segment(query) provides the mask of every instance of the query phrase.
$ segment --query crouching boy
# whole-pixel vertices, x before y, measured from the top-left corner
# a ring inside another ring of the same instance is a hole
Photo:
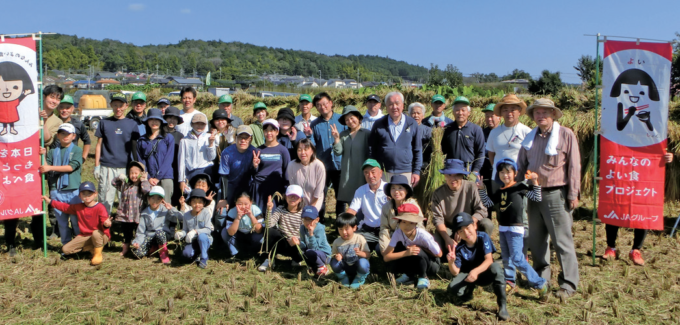
[[[447,291],[453,294],[463,302],[472,300],[475,286],[485,286],[491,284],[496,295],[499,308],[498,317],[502,320],[507,320],[509,316],[506,306],[506,298],[504,274],[502,266],[493,262],[492,253],[496,251],[490,237],[484,232],[477,232],[472,216],[462,211],[455,216],[455,230],[462,240],[456,247],[450,247],[447,256],[450,272],[454,275],[454,279],[450,282]]]
[[[143,210],[140,216],[140,221],[135,238],[132,243],[133,251],[134,255],[140,258],[146,257],[147,253],[152,253],[159,249],[159,256],[163,264],[170,264],[167,246],[167,237],[172,238],[171,222],[176,223],[178,219],[182,217],[182,213],[180,212],[169,203],[164,200],[165,192],[161,186],[153,186],[148,195],[148,207]]]
[[[183,255],[187,258],[189,258],[198,263],[199,268],[207,269],[208,256],[208,252],[213,240],[211,234],[214,230],[211,220],[212,216],[208,209],[204,209],[208,202],[205,191],[201,189],[192,189],[191,196],[189,202],[192,209],[183,215],[183,230],[175,232],[175,239],[180,240],[185,239],[187,244],[183,251]]]
[[[62,250],[65,255],[69,255],[83,251],[90,252],[93,256],[91,261],[91,265],[98,265],[102,263],[103,258],[102,253],[104,245],[108,243],[110,239],[110,230],[111,222],[108,217],[108,214],[104,205],[97,202],[96,199],[97,192],[93,183],[88,181],[83,183],[79,186],[79,196],[83,203],[76,204],[70,204],[53,200],[46,196],[43,196],[43,200],[54,208],[62,211],[67,214],[76,214],[80,234],[63,246]]]

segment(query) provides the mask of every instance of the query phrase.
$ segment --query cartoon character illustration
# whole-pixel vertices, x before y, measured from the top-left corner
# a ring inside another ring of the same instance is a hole
[[[651,76],[644,71],[639,69],[629,69],[620,74],[615,81],[610,94],[611,97],[619,97],[617,112],[617,130],[622,131],[627,125],[632,116],[636,116],[641,122],[645,124],[650,132],[655,132],[651,120],[651,112],[648,110],[650,106],[650,101],[659,101],[659,93],[655,83]],[[627,107],[625,110],[624,105]]]
[[[19,121],[18,106],[23,99],[30,94],[35,92],[33,84],[27,71],[18,64],[11,62],[0,62],[0,121],[3,125],[0,136],[6,135],[8,131],[14,135],[18,134],[14,127],[14,123]]]

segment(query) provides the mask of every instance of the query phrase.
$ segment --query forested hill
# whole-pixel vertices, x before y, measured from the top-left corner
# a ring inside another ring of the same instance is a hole
[[[85,71],[92,65],[103,71],[120,71],[124,69],[131,72],[155,72],[157,68],[159,73],[177,75],[183,68],[185,75],[193,74],[194,69],[199,74],[204,75],[212,70],[214,76],[221,69],[222,79],[235,79],[241,76],[255,74],[259,75],[276,73],[281,74],[319,77],[319,69],[323,79],[336,78],[347,78],[379,81],[396,80],[403,78],[411,80],[426,79],[428,70],[424,67],[409,64],[405,62],[377,56],[357,55],[344,56],[336,55],[330,56],[307,51],[291,50],[252,45],[239,42],[206,41],[185,39],[176,44],[139,46],[110,39],[98,40],[68,35],[57,34],[46,36],[43,43],[44,49],[44,64],[50,69]]]

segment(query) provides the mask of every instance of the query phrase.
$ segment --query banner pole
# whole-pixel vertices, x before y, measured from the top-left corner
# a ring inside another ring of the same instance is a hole
[[[592,226],[593,232],[592,236],[593,240],[592,257],[592,261],[593,267],[596,263],[596,230],[598,190],[597,178],[598,170],[598,146],[599,132],[598,128],[599,110],[599,98],[598,93],[600,88],[599,83],[599,55],[600,33],[597,34],[596,48],[595,87],[595,110],[594,114],[595,118],[595,129],[593,163],[593,207]]]
[[[40,83],[39,87],[40,91],[40,96],[42,96],[43,87],[43,67],[42,36],[42,32],[38,32],[39,38],[38,42],[39,46],[39,73]],[[44,200],[42,201],[43,221],[42,225],[43,231],[43,247],[44,257],[47,257],[47,246],[46,225],[48,213],[47,205]],[[43,129],[44,119],[40,116],[40,140],[40,148],[44,147],[44,127]],[[45,178],[45,174],[41,173],[41,177],[42,193],[43,196],[47,195],[46,190]],[[39,97],[40,106],[40,112],[44,111],[43,110],[43,101],[41,97]],[[45,156],[41,154],[41,165],[45,165]]]

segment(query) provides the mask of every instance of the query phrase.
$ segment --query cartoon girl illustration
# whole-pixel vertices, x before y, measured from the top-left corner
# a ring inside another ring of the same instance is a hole
[[[18,134],[13,124],[19,120],[18,107],[21,101],[30,94],[35,92],[33,84],[27,71],[18,64],[11,62],[0,62],[0,121],[3,125],[0,132],[0,136],[6,135],[8,131],[14,135]]]
[[[639,69],[629,69],[620,74],[615,81],[610,94],[611,97],[619,97],[617,112],[617,130],[622,131],[627,125],[632,116],[636,116],[638,120],[645,124],[647,128],[650,132],[655,132],[651,120],[651,112],[647,110],[650,106],[650,101],[660,101],[659,93],[655,83],[651,76],[644,71]],[[627,108],[624,110],[624,103]]]

